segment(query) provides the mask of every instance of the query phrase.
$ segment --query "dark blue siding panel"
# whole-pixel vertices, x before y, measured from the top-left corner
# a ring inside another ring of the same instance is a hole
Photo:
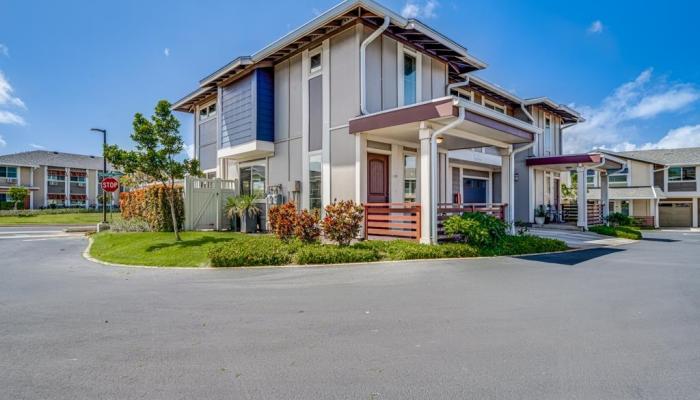
[[[264,141],[274,141],[274,72],[273,68],[256,69],[257,77],[257,139]]]
[[[222,93],[222,123],[221,132],[222,138],[221,143],[222,147],[231,147],[255,140],[255,121],[254,117],[255,105],[253,102],[253,91],[254,75],[252,74],[223,88]]]

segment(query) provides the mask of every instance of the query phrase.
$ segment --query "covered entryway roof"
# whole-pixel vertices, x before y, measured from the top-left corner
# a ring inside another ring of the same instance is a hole
[[[621,159],[604,153],[587,153],[583,154],[562,155],[543,157],[533,157],[526,160],[526,166],[538,166],[556,170],[565,171],[572,170],[578,167],[584,167],[588,169],[609,170],[613,170],[622,169],[626,163]]]

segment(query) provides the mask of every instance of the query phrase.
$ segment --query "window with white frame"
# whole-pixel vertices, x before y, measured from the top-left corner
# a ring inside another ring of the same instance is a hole
[[[608,176],[608,186],[613,187],[619,187],[628,186],[628,181],[629,171],[627,167],[626,167],[619,172]]]
[[[216,101],[208,105],[200,107],[199,117],[199,121],[202,122],[210,119],[215,117],[217,112],[216,107]]]
[[[589,170],[591,169],[587,170],[587,180],[586,178],[587,187],[591,188],[596,186],[597,178],[597,174],[595,170]]]
[[[316,210],[320,211],[322,208],[322,153],[315,153],[309,156],[309,210]]]
[[[504,114],[506,114],[506,107],[485,99],[483,101],[483,106],[494,111]]]
[[[668,178],[669,182],[696,182],[696,167],[692,166],[687,167],[670,167],[668,170]]]
[[[17,179],[18,173],[17,171],[17,167],[12,167],[0,166],[0,178],[2,178],[7,181],[14,181]]]
[[[452,91],[451,95],[461,98],[468,101],[473,101],[473,97],[472,92],[464,90],[456,89]]]
[[[552,127],[552,122],[551,117],[545,115],[544,122],[544,150],[546,155],[552,155],[553,136]]]
[[[404,202],[416,202],[417,184],[417,170],[416,166],[417,160],[417,156],[414,154],[404,154]]]
[[[403,56],[403,86],[404,90],[403,101],[403,105],[409,105],[417,102],[417,80],[418,68],[416,55],[404,51]]]
[[[255,161],[246,163],[242,163],[239,167],[239,179],[240,195],[255,195],[262,199],[265,197],[266,167],[266,160]]]
[[[322,57],[322,46],[319,46],[309,51],[309,77],[312,77],[321,73],[323,68]]]

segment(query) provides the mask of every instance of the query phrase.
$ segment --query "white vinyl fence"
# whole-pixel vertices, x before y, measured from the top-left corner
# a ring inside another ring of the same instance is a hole
[[[225,215],[224,208],[228,197],[236,196],[236,189],[237,185],[235,180],[207,179],[191,177],[186,177],[184,186],[185,230],[224,230],[229,228],[230,221]]]

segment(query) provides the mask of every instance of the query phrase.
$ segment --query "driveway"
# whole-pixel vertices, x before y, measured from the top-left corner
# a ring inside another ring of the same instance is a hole
[[[118,268],[93,264],[79,257],[87,242],[80,236],[0,239],[0,399],[21,399],[558,399],[697,399],[700,388],[700,233],[661,232],[638,244],[545,256],[407,263],[327,268],[189,270]]]

